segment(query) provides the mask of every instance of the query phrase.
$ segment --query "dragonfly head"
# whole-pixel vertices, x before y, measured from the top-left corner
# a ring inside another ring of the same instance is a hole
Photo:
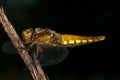
[[[29,28],[22,31],[22,36],[25,43],[29,43],[33,41],[34,33],[33,29],[31,28]]]

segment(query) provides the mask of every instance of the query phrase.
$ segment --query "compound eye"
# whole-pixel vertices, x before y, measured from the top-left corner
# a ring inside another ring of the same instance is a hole
[[[27,37],[31,37],[33,32],[32,31],[31,29],[27,29],[23,31],[22,34],[23,36]]]
[[[27,31],[26,34],[27,37],[31,37],[32,36],[32,32],[31,31]]]
[[[31,29],[27,29],[23,31],[22,32],[22,36],[25,42],[29,43],[30,42],[31,42],[33,35],[33,30]]]

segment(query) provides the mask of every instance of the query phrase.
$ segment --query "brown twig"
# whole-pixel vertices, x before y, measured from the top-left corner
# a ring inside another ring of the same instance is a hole
[[[19,54],[23,60],[30,71],[32,76],[34,80],[46,80],[45,75],[40,64],[39,63],[37,59],[35,60],[35,64],[30,63],[32,62],[32,59],[25,48],[25,47],[20,38],[16,32],[11,24],[7,18],[4,12],[3,8],[0,8],[0,23],[4,26],[2,26],[7,34],[8,34],[9,39],[10,38],[14,45],[17,50],[18,50]]]

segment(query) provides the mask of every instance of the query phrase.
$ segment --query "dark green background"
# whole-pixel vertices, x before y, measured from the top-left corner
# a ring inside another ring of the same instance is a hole
[[[119,80],[119,72],[120,74],[119,63],[120,60],[119,55],[120,51],[119,50],[119,34],[120,28],[119,30],[120,22],[120,9],[119,2],[115,1],[105,0],[98,0],[94,1],[90,0],[80,0],[82,1],[73,0],[75,1],[59,0],[52,1],[48,0],[0,0],[0,4],[4,7],[5,12],[8,18],[20,36],[22,30],[30,27],[34,28],[36,27],[49,28],[56,31],[60,33],[67,33],[81,35],[104,35],[106,36],[106,40],[101,42],[91,44],[78,47],[72,48],[69,49],[69,55],[66,60],[56,65],[51,66],[43,67],[44,71],[49,75],[50,80]],[[28,70],[24,70],[26,67],[23,62],[19,55],[9,55],[3,52],[1,48],[0,47],[0,76],[0,80],[32,80],[31,75],[30,75]],[[0,46],[1,47],[3,43],[9,39],[6,34],[2,28],[0,28]]]

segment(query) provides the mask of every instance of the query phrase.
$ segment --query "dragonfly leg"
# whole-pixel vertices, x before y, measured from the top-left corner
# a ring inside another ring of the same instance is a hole
[[[37,45],[36,49],[37,53],[36,51],[37,55],[42,54],[42,50],[40,45]]]
[[[37,45],[36,48],[36,55],[39,59],[43,58],[42,49],[40,45]]]

